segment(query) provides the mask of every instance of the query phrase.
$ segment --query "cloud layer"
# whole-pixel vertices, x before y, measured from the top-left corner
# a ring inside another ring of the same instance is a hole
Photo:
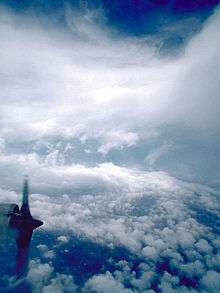
[[[56,240],[47,242],[46,234],[44,243],[37,246],[39,258],[32,272],[32,265],[27,281],[31,282],[34,291],[39,292],[61,286],[73,288],[87,292],[107,292],[111,290],[118,292],[142,292],[149,289],[176,292],[191,292],[189,288],[194,288],[192,292],[200,292],[203,288],[208,292],[218,292],[219,264],[219,229],[217,219],[220,215],[220,206],[213,190],[207,187],[178,180],[163,172],[140,172],[139,170],[123,168],[112,164],[103,164],[95,168],[75,167],[64,170],[58,166],[50,167],[51,172],[47,172],[60,188],[58,197],[44,194],[34,194],[31,201],[32,213],[44,221],[44,228],[48,235],[55,233],[59,235]],[[83,286],[75,283],[71,277],[66,275],[67,265],[64,276],[62,272],[56,272],[55,266],[59,259],[60,253],[68,253],[71,260],[70,252],[75,243],[71,239],[73,235],[79,239],[86,239],[97,246],[97,250],[100,245],[116,251],[121,247],[125,248],[129,253],[125,259],[119,260],[113,256],[107,260],[115,268],[109,272],[108,267],[98,274],[94,274]],[[18,195],[1,190],[3,201],[17,201]],[[71,182],[77,182],[78,178],[83,178],[79,186],[71,186]],[[72,192],[65,193],[64,179]],[[43,273],[44,279],[42,275],[43,269],[49,269],[48,277]],[[138,266],[134,267],[134,262],[138,262]],[[48,189],[52,190],[52,182]],[[130,259],[129,254],[134,255]],[[72,292],[70,288],[66,292]],[[75,187],[78,192],[74,192]]]

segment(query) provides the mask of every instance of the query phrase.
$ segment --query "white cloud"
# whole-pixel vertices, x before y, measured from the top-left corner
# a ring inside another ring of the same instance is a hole
[[[205,127],[212,128],[218,126],[212,122],[217,119],[215,108],[217,101],[218,80],[216,57],[218,50],[218,31],[214,28],[218,27],[219,17],[218,11],[204,30],[190,44],[184,56],[176,60],[156,60],[151,49],[141,41],[113,39],[109,36],[104,38],[105,32],[98,34],[94,33],[95,27],[89,26],[97,38],[95,44],[86,39],[82,41],[73,35],[73,40],[64,38],[59,32],[53,31],[49,34],[36,25],[25,19],[13,16],[1,10],[4,20],[1,24],[1,64],[2,76],[0,81],[2,90],[1,100],[2,134],[7,141],[13,137],[17,140],[25,139],[31,140],[50,135],[60,135],[64,137],[79,137],[85,134],[89,137],[99,137],[105,133],[128,133],[132,133],[139,128],[147,133],[156,127],[179,122],[189,123],[193,127],[201,127],[200,122]],[[79,25],[76,29],[83,33],[79,27],[89,20],[90,16],[86,17],[74,21]],[[128,141],[137,141],[138,132],[135,136],[124,138],[125,144],[130,145]],[[112,144],[117,146],[118,135],[112,135]],[[210,70],[199,70],[201,66]],[[211,82],[209,75],[211,71],[213,77]],[[192,82],[191,74],[195,75]],[[213,98],[211,103],[208,97]],[[31,26],[31,31],[26,28]],[[213,86],[211,91],[210,81]]]
[[[190,41],[183,55],[173,59],[157,58],[153,47],[148,40],[117,37],[106,28],[99,11],[89,12],[82,17],[76,15],[67,7],[66,20],[73,33],[67,36],[57,28],[45,31],[38,22],[23,16],[14,15],[1,8],[0,37],[1,35],[0,58],[1,76],[0,80],[1,90],[1,141],[4,141],[4,152],[9,154],[38,152],[42,156],[46,156],[45,151],[36,150],[42,140],[47,145],[58,139],[60,143],[59,148],[50,149],[51,153],[48,157],[48,164],[53,164],[58,159],[62,164],[80,155],[76,145],[85,150],[86,158],[91,158],[90,163],[95,164],[99,155],[105,155],[111,150],[124,150],[132,146],[140,146],[144,142],[149,146],[156,136],[158,148],[147,150],[146,162],[152,169],[161,156],[176,149],[176,141],[172,145],[161,142],[167,130],[173,138],[179,133],[184,132],[179,145],[187,145],[191,148],[185,152],[186,170],[190,169],[191,158],[187,161],[188,152],[196,152],[197,147],[192,144],[192,132],[202,145],[211,140],[215,146],[219,129],[218,100],[219,84],[218,61],[219,36],[218,32],[219,20],[219,11],[204,25],[204,29]],[[67,156],[63,146],[68,144],[76,151]],[[132,163],[140,153],[132,153]],[[212,178],[213,182],[219,182],[217,174]],[[94,19],[99,20],[99,25],[94,25]],[[213,157],[208,150],[205,155]],[[207,168],[205,162],[203,168]]]
[[[112,149],[122,149],[125,147],[129,147],[135,145],[139,139],[137,134],[136,133],[119,131],[111,131],[113,132],[108,132],[104,137],[102,144],[98,150],[98,152],[103,153],[101,154],[105,155]]]
[[[63,292],[67,292],[72,293],[77,292],[77,287],[74,282],[73,277],[70,275],[60,274],[58,273],[54,274],[54,269],[51,263],[42,263],[39,259],[35,259],[30,262],[30,269],[27,277],[27,281],[31,284],[32,290],[33,293],[44,292],[42,293],[54,292],[58,293]]]
[[[73,277],[70,275],[61,274],[57,274],[55,278],[51,279],[49,284],[43,287],[42,292],[43,293],[48,293],[52,292],[57,293],[65,292],[68,293],[72,293],[77,292],[77,287],[74,282]]]
[[[154,167],[155,163],[163,156],[165,155],[169,152],[175,149],[177,147],[175,147],[171,144],[166,143],[160,146],[160,147],[155,149],[146,156],[144,160],[148,167],[150,168]]]
[[[49,259],[54,258],[55,256],[55,254],[53,250],[49,250],[47,246],[43,244],[39,244],[37,247],[40,251],[41,252],[43,257]]]
[[[150,246],[145,246],[147,247],[144,247],[142,251],[144,256],[149,259],[151,259],[155,260],[157,256],[157,253],[155,248]]]
[[[106,274],[105,275],[101,275],[95,276],[88,280],[85,286],[85,290],[88,292],[107,293],[130,293],[134,292],[130,289],[125,288],[121,283],[114,279],[110,272],[106,272]]]
[[[61,235],[57,239],[57,244],[53,248],[40,245],[41,257],[52,261],[62,243],[68,243],[72,233],[77,236],[114,248],[121,245],[138,257],[144,257],[144,262],[140,268],[141,274],[135,277],[131,270],[132,264],[120,264],[119,269],[115,271],[110,279],[104,275],[95,276],[88,283],[91,289],[101,293],[105,288],[106,284],[116,290],[131,290],[124,288],[129,279],[132,288],[138,292],[144,292],[150,289],[155,276],[155,265],[162,259],[170,258],[169,268],[177,273],[177,277],[198,278],[199,282],[203,280],[201,284],[206,284],[206,291],[212,290],[203,279],[207,271],[206,266],[210,270],[219,269],[219,258],[215,251],[219,251],[219,238],[211,231],[210,222],[207,226],[201,224],[192,208],[193,205],[205,212],[218,215],[219,204],[213,194],[213,189],[197,184],[189,183],[179,180],[163,172],[149,172],[131,168],[120,167],[111,163],[101,164],[95,167],[88,167],[81,165],[69,165],[49,164],[37,156],[30,156],[28,161],[22,156],[9,156],[4,154],[0,164],[7,164],[7,168],[15,172],[13,178],[19,177],[14,164],[14,158],[20,163],[19,170],[27,169],[31,175],[31,189],[41,190],[41,194],[33,194],[31,198],[31,210],[34,215],[44,221],[43,229],[49,233],[56,231]],[[38,286],[46,286],[46,290],[58,288],[62,282],[54,277],[53,268],[43,266],[42,270],[48,270],[49,277],[45,272],[46,281]],[[18,202],[18,195],[14,192],[9,192],[1,189],[1,201]],[[177,289],[175,285],[165,280],[159,282],[165,293],[167,288],[184,292],[191,292],[183,286]],[[34,284],[38,275],[41,279],[41,274],[37,273],[29,276]],[[63,235],[63,231],[68,231],[68,237]],[[6,182],[11,185],[12,179]],[[88,191],[92,183],[92,188]]]
[[[64,236],[66,235],[62,235],[58,237],[57,240],[62,243],[67,243],[68,241],[68,237]]]
[[[211,270],[207,272],[202,279],[202,283],[205,289],[209,291],[207,292],[218,292],[220,289],[220,273]]]
[[[211,253],[213,249],[205,239],[200,239],[196,244],[197,249],[202,253],[210,254]]]
[[[34,293],[37,292],[35,293],[41,292],[44,285],[50,279],[54,269],[50,264],[46,263],[41,263],[40,260],[32,260],[30,263],[30,269],[28,273],[27,279],[32,285],[33,283],[33,287],[32,289]]]

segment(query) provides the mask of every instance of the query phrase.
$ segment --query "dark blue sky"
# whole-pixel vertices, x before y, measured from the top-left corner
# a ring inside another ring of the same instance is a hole
[[[66,22],[65,10],[68,4],[73,10],[83,12],[84,8],[93,9],[102,8],[105,18],[105,26],[113,30],[116,35],[132,36],[137,37],[151,37],[156,39],[156,45],[160,54],[170,55],[178,53],[187,44],[191,37],[200,31],[203,26],[204,21],[213,13],[214,9],[220,0],[194,0],[190,1],[182,0],[119,0],[95,0],[91,1],[81,0],[55,0],[57,1],[49,0],[26,0],[22,1],[16,0],[3,0],[2,3],[16,12],[35,15],[40,21],[45,28],[51,25],[57,25],[69,31],[69,27]]]

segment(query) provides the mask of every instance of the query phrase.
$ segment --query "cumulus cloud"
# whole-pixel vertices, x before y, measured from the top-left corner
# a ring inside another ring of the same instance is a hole
[[[31,284],[32,288],[32,292],[42,292],[46,293],[52,291],[57,293],[62,292],[70,293],[71,292],[77,292],[77,287],[74,282],[73,277],[70,275],[61,274],[57,273],[57,274],[54,273],[54,269],[52,265],[47,263],[43,263],[38,259],[30,261],[30,269],[27,277],[27,281]]]
[[[217,292],[220,288],[220,283],[219,279],[220,275],[218,272],[209,270],[206,274],[202,279],[202,283],[204,287],[204,288],[209,290],[209,292]]]
[[[49,284],[46,286],[44,286],[42,292],[45,293],[53,292],[58,293],[62,292],[71,293],[77,292],[77,287],[75,284],[71,275],[57,274],[57,276],[55,278],[51,279]]]
[[[124,288],[124,287],[121,283],[114,279],[110,272],[106,272],[106,274],[104,275],[95,276],[88,281],[86,285],[86,290],[93,292],[94,291],[98,293],[122,293],[132,293],[133,291],[129,289]]]
[[[57,240],[62,243],[64,243],[68,242],[68,238],[66,236],[62,235],[58,237]]]
[[[54,256],[54,252],[53,250],[49,250],[47,246],[43,244],[39,244],[37,247],[40,251],[41,252],[43,257],[47,259],[50,259],[54,257],[55,255]]]
[[[52,274],[54,269],[53,268],[50,264],[46,263],[41,263],[40,260],[32,260],[30,263],[30,269],[28,274],[27,279],[32,285],[33,283],[33,292],[40,292],[44,286],[45,282],[47,282],[49,278],[50,280],[51,274]]]

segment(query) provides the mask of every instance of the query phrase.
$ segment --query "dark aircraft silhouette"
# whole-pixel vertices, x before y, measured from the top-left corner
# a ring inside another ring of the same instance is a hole
[[[14,274],[15,274],[17,280],[21,278],[26,276],[28,270],[29,254],[29,248],[33,230],[43,225],[43,222],[39,220],[33,218],[30,212],[29,205],[29,196],[28,179],[26,176],[24,180],[23,191],[23,195],[21,208],[16,204],[3,204],[5,203],[0,204],[0,217],[2,234],[7,233],[7,231],[11,230],[15,232],[14,234],[16,239],[17,250],[16,261],[16,265]]]

